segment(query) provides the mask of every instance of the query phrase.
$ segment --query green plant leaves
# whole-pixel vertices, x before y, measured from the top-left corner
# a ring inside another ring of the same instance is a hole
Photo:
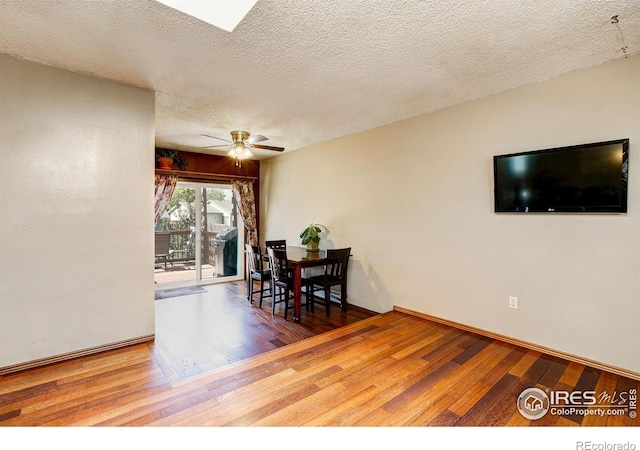
[[[302,240],[302,244],[305,245],[311,241],[318,242],[320,241],[320,233],[322,233],[322,227],[327,228],[320,224],[314,224],[312,223],[300,233],[300,237]]]

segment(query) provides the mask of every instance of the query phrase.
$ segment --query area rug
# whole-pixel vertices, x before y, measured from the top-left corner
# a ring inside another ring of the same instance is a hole
[[[184,287],[165,290],[161,290],[155,291],[155,300],[163,299],[194,294],[203,292],[207,291],[201,287],[197,286],[191,286],[189,287]]]

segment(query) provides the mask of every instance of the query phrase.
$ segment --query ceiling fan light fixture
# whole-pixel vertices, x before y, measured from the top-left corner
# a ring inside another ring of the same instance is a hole
[[[251,151],[247,148],[245,147],[243,154],[241,159],[247,159],[252,157],[253,155]]]
[[[276,151],[281,152],[285,150],[284,148],[280,147],[268,146],[254,143],[264,141],[269,139],[261,135],[251,136],[250,132],[239,130],[230,131],[232,141],[204,134],[201,135],[227,142],[227,144],[207,146],[199,148],[229,148],[228,156],[235,158],[235,166],[241,166],[240,160],[252,158],[253,156],[251,149],[256,148],[262,150]]]
[[[241,160],[251,158],[253,155],[247,146],[241,141],[237,141],[232,144],[232,148],[228,153],[229,156],[234,158],[237,166],[241,166]]]

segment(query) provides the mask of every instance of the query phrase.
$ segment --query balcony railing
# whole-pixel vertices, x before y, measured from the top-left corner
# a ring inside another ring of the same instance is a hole
[[[214,264],[215,254],[214,256],[215,248],[214,250],[213,240],[223,228],[227,226],[211,227],[214,228],[220,228],[213,231],[206,231],[203,233],[202,248],[202,264]],[[158,232],[164,234],[169,234],[169,250],[182,250],[187,248],[188,243],[191,232],[187,230],[174,230],[170,231]],[[196,248],[194,242],[187,252],[183,252],[169,253],[166,260],[169,263],[192,261],[196,259]],[[162,257],[156,257],[155,264],[164,264],[166,258]]]

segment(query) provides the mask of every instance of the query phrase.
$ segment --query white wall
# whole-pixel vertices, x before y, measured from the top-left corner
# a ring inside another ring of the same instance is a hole
[[[310,222],[320,222],[331,228],[323,247],[352,246],[349,295],[352,303],[380,312],[389,310],[395,305],[640,373],[640,348],[638,341],[640,318],[640,196],[640,56],[616,61],[369,131],[266,160],[262,164],[262,239],[286,238],[292,243],[299,243],[298,233]],[[493,213],[492,155],[609,140],[630,138],[629,213],[622,215],[502,215]],[[508,296],[519,297],[519,310],[508,309]]]
[[[12,365],[154,334],[153,254],[154,92],[118,84],[0,55],[0,250],[0,368]]]

